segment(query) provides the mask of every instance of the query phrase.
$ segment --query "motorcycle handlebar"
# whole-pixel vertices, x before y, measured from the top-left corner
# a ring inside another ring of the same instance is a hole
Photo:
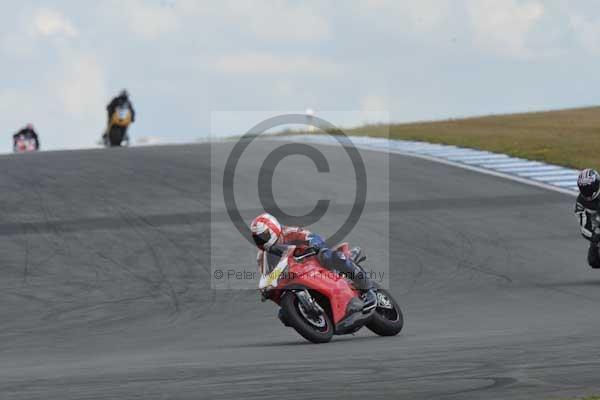
[[[294,256],[295,260],[298,261],[299,261],[308,257],[310,257],[318,254],[318,251],[314,248],[310,247],[312,248],[308,248],[306,252],[298,256]]]

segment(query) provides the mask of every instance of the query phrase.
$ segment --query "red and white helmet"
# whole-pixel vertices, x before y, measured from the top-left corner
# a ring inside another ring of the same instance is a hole
[[[252,222],[250,227],[251,229],[252,237],[256,245],[261,249],[267,249],[276,243],[282,232],[282,229],[280,224],[275,217],[267,213],[263,213],[255,218]]]

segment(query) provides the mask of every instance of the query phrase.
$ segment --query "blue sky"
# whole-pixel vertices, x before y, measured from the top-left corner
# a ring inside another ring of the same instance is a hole
[[[2,1],[0,16],[0,126],[7,140],[0,140],[0,151],[10,151],[10,133],[30,121],[39,129],[45,149],[93,147],[105,123],[104,106],[119,89],[127,87],[140,117],[132,129],[133,137],[157,136],[166,141],[184,141],[209,136],[211,111],[314,110],[319,111],[386,110],[392,121],[410,121],[597,104],[600,90],[600,3],[594,1],[516,0],[369,0],[340,2],[310,1],[251,1],[138,0],[118,1]],[[241,132],[249,128],[246,121],[232,119],[230,128],[219,122],[220,134]]]

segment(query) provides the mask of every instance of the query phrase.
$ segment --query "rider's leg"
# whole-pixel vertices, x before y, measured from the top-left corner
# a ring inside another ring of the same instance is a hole
[[[363,299],[365,303],[365,308],[374,308],[377,302],[377,298],[374,289],[375,285],[366,272],[359,266],[345,257],[343,253],[325,248],[319,252],[319,257],[322,265],[331,270],[336,270],[345,275],[352,280],[357,289],[363,292]]]
[[[322,265],[328,269],[337,271],[345,275],[352,280],[358,289],[363,290],[367,290],[373,287],[373,285],[364,270],[347,258],[341,253],[337,251],[333,251],[330,249],[326,248],[319,251],[319,258]]]
[[[598,244],[593,242],[590,242],[590,246],[588,250],[588,261],[589,265],[593,268],[600,268],[600,256],[599,251]]]

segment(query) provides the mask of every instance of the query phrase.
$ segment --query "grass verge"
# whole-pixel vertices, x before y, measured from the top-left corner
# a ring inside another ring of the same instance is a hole
[[[600,400],[600,396],[588,396],[590,397],[586,397],[575,399],[570,399],[573,400]]]
[[[364,135],[378,137],[388,137],[395,139],[417,140],[435,143],[449,144],[464,147],[480,149],[576,168],[592,167],[600,170],[600,107],[584,108],[505,115],[499,115],[429,122],[384,125],[370,125],[344,130],[348,135]]]

